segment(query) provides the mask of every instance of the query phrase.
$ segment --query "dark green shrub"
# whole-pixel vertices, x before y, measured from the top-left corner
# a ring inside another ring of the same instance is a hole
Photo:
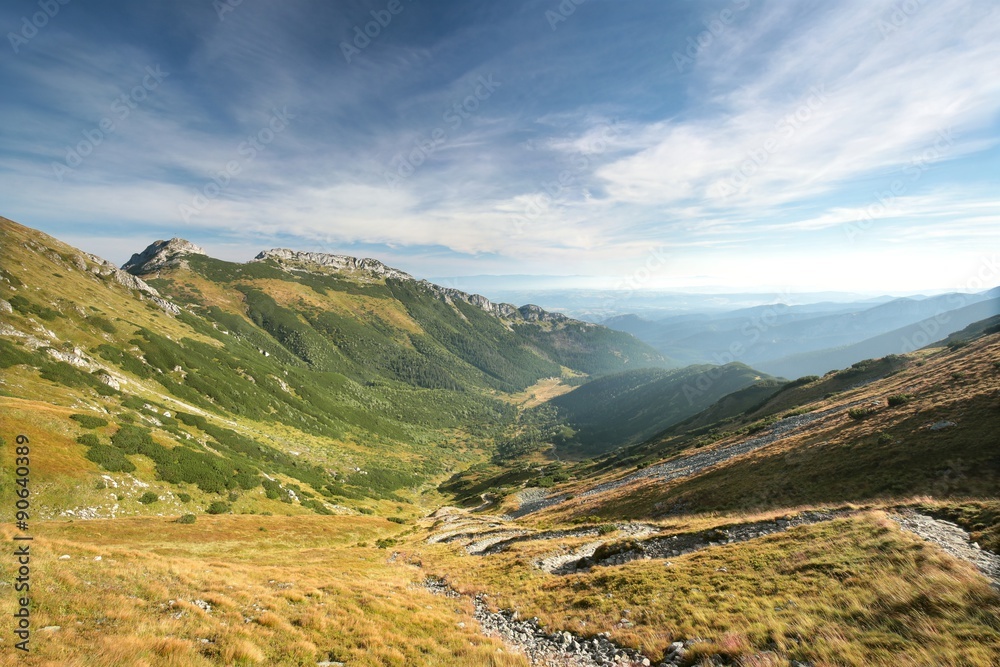
[[[384,549],[389,548],[394,546],[398,543],[396,539],[392,538],[383,538],[376,541],[376,546],[380,549]]]
[[[321,501],[313,499],[302,501],[302,506],[311,510],[318,514],[325,515],[331,515],[334,513],[326,507]]]
[[[116,333],[116,328],[109,320],[101,316],[95,316],[87,317],[87,321],[93,326],[107,333]]]
[[[156,493],[151,491],[146,491],[138,500],[139,502],[147,505],[155,503],[159,501],[159,497]]]
[[[597,527],[597,531],[599,535],[603,535],[608,534],[618,529],[612,524],[603,524]]]
[[[90,447],[97,446],[101,444],[99,439],[97,435],[92,433],[86,433],[77,437],[76,441],[80,444],[86,446]]]
[[[272,480],[265,479],[261,481],[264,488],[266,497],[272,500],[278,500],[281,496],[281,484]]]
[[[177,523],[184,524],[193,524],[196,520],[196,516],[193,514],[184,514],[176,520]]]
[[[228,513],[232,508],[226,503],[221,501],[213,501],[206,510],[207,513],[215,515],[220,514]]]
[[[183,503],[187,503],[191,501],[191,497],[189,494],[181,492],[177,494],[178,499]]]
[[[394,523],[401,524],[406,524],[406,520],[400,517],[387,517],[387,520]]]
[[[89,447],[86,458],[96,463],[109,472],[133,472],[135,468],[134,464],[126,458],[123,452],[116,447],[101,444],[97,444]],[[94,434],[84,434],[92,436]]]
[[[19,295],[10,297],[9,302],[13,308],[26,315],[34,314],[44,320],[51,321],[64,316],[59,312],[47,307],[36,304]]]
[[[875,410],[871,408],[853,408],[848,411],[848,414],[852,419],[860,421],[866,418],[875,412]]]
[[[158,445],[152,439],[149,429],[133,425],[126,424],[121,426],[111,439],[112,444],[120,449],[127,454],[145,454],[149,455]]]
[[[888,397],[888,406],[893,407],[903,405],[909,402],[913,399],[913,396],[908,394],[896,394]]]
[[[79,423],[83,428],[94,429],[107,426],[109,422],[105,419],[91,415],[83,414],[71,414],[70,418]]]

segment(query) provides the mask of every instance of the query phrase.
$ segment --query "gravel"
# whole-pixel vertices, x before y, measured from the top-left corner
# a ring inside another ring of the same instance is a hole
[[[820,419],[849,409],[867,401],[861,400],[821,411],[786,418],[774,423],[763,435],[725,446],[700,451],[634,472],[618,479],[600,484],[578,494],[578,498],[591,496],[613,490],[642,479],[652,479],[660,481],[667,481],[697,474],[716,465],[771,444],[786,437],[792,432]],[[527,488],[515,495],[520,504],[518,509],[501,518],[516,519],[560,503],[567,499],[566,494],[549,495],[544,488]]]
[[[478,595],[474,598],[475,618],[480,624],[484,634],[500,638],[509,646],[525,654],[532,665],[562,667],[644,666],[653,664],[650,660],[635,650],[622,647],[609,640],[605,633],[592,637],[585,637],[568,632],[548,632],[541,627],[537,618],[520,619],[516,611],[507,610],[491,611],[484,596]],[[423,584],[433,593],[454,598],[462,597],[438,578],[428,578]]]
[[[903,529],[915,534],[923,539],[934,543],[953,556],[971,563],[981,572],[990,579],[994,587],[1000,589],[1000,556],[981,549],[977,543],[972,542],[968,533],[956,524],[911,511],[889,515]]]

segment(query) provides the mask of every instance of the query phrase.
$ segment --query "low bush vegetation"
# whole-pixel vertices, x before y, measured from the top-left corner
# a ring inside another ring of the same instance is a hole
[[[83,414],[72,414],[70,418],[79,423],[83,428],[94,429],[107,426],[109,422],[105,419],[91,415]]]

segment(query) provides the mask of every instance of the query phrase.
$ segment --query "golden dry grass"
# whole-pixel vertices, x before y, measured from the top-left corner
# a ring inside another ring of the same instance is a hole
[[[526,665],[524,658],[508,653],[503,645],[478,633],[470,601],[433,596],[422,587],[423,570],[401,560],[389,561],[389,551],[356,545],[398,532],[399,527],[382,519],[366,517],[219,517],[201,517],[196,524],[185,526],[154,518],[35,524],[32,546],[33,622],[32,652],[16,664],[102,666],[123,665],[312,665],[321,660],[339,660],[351,665]],[[10,595],[0,600],[0,612],[8,619],[14,605]],[[1,535],[8,544],[14,530],[4,525]],[[10,664],[10,653],[5,646],[0,664]],[[41,627],[60,625],[60,630],[41,632]],[[212,606],[206,613],[199,600]]]
[[[424,548],[424,567],[444,576],[459,590],[487,592],[497,606],[518,608],[524,616],[538,616],[548,627],[587,635],[605,631],[622,644],[639,647],[655,660],[672,641],[698,637],[707,641],[695,651],[700,657],[719,653],[746,664],[787,664],[788,659],[807,660],[816,665],[974,665],[983,667],[1000,664],[1000,599],[984,578],[968,565],[903,532],[879,513],[802,527],[754,541],[711,548],[669,560],[636,561],[622,566],[594,568],[591,572],[559,577],[534,569],[530,562],[544,551],[558,548],[555,542],[518,545],[511,551],[484,558],[467,556],[448,544]]]

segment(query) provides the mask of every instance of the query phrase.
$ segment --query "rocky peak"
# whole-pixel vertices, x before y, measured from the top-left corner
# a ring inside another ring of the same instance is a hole
[[[183,266],[183,257],[190,254],[197,254],[204,255],[205,251],[200,247],[180,238],[173,238],[168,241],[162,240],[157,240],[140,253],[133,254],[130,260],[123,265],[122,269],[134,275],[142,275],[152,273],[167,267]]]
[[[570,318],[562,314],[549,312],[534,304],[528,304],[519,308],[518,311],[523,319],[530,322],[548,322],[557,323],[569,321]]]
[[[287,269],[295,268],[307,270],[312,267],[335,271],[358,271],[371,274],[379,277],[406,280],[413,280],[412,276],[402,271],[389,267],[377,260],[369,258],[358,258],[350,256],[324,253],[296,251],[282,248],[277,248],[260,252],[252,261],[261,261],[272,260]]]

